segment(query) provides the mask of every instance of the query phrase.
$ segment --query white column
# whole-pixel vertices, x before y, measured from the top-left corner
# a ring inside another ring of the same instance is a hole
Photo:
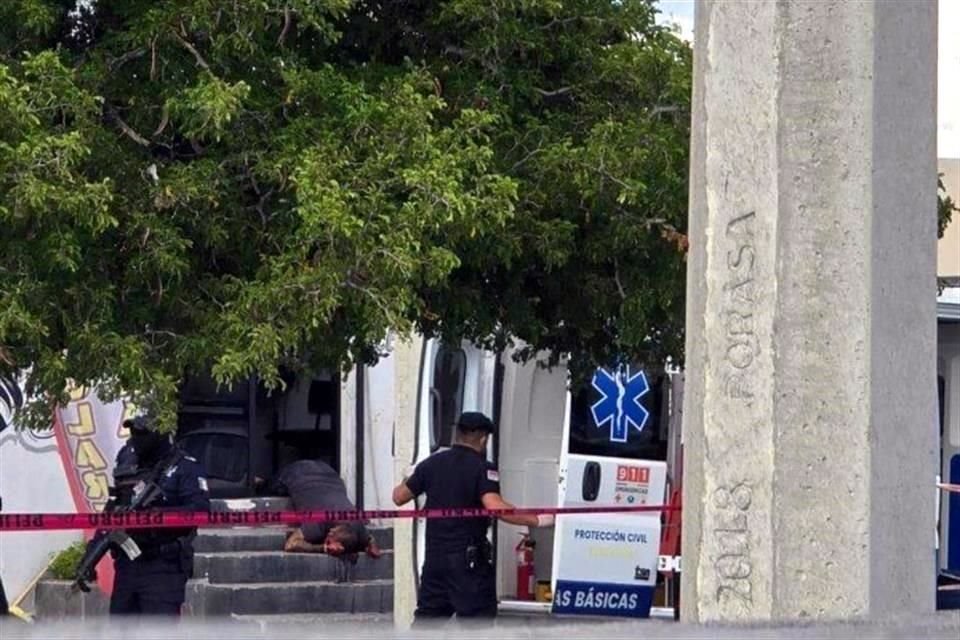
[[[340,474],[345,484],[349,500],[356,505],[356,476],[359,462],[356,458],[356,378],[356,367],[345,376],[342,376],[340,383]]]
[[[411,462],[414,454],[418,384],[419,357],[422,344],[420,338],[396,339],[392,356],[395,375],[394,386],[394,486],[402,480],[404,472]],[[409,628],[413,621],[413,614],[416,604],[416,577],[413,564],[413,521],[405,518],[393,521],[394,533],[394,598],[393,611],[395,627],[402,629]]]
[[[684,571],[681,610],[688,621],[749,621],[873,617],[933,610],[932,549],[935,460],[935,189],[936,1],[846,2],[831,0],[760,2],[697,0],[695,48],[694,129],[692,142],[685,415]]]

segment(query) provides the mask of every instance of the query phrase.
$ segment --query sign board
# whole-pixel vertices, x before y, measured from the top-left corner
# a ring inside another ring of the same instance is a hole
[[[559,505],[566,507],[589,506],[628,506],[665,503],[667,466],[665,461],[666,443],[661,441],[658,427],[662,414],[662,380],[651,381],[642,369],[626,366],[615,369],[597,369],[589,387],[568,396],[560,474]],[[659,568],[665,561],[660,559],[661,517],[660,513],[638,514],[597,514],[561,516],[557,518],[553,564],[553,612],[560,614],[649,618]]]
[[[555,547],[558,551],[556,584],[554,588],[553,613],[564,614],[595,615],[634,617],[649,617],[657,577],[660,528],[657,517],[617,514],[602,515],[574,515],[561,517],[557,524]]]
[[[663,504],[666,484],[666,463],[659,461],[623,459],[569,454],[562,469],[560,505],[568,507],[587,506],[637,506],[647,504]]]
[[[567,614],[648,617],[660,562],[659,558],[661,523],[659,513],[645,514],[599,514],[560,516],[557,520],[554,551],[553,612]],[[560,486],[560,504],[565,507],[588,506],[620,506],[650,504],[662,504],[665,492],[666,466],[665,462],[576,455],[566,455]]]

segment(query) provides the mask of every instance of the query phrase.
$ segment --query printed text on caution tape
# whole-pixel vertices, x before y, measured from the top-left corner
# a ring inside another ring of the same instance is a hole
[[[497,517],[507,515],[559,515],[621,513],[653,513],[677,510],[677,507],[644,505],[624,507],[525,508],[494,510],[482,509],[380,510],[355,511],[339,510],[293,512],[247,511],[185,512],[163,511],[148,511],[128,513],[83,513],[75,514],[53,513],[0,513],[0,533],[7,531],[42,531],[47,530],[169,528],[235,526],[293,525],[309,522],[334,522],[375,520],[380,519]]]

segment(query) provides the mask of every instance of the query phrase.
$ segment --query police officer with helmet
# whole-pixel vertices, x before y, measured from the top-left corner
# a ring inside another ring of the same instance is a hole
[[[457,618],[493,618],[498,613],[492,547],[486,536],[491,521],[487,518],[444,518],[428,520],[426,527],[426,550],[414,623],[447,619],[456,614]],[[398,507],[405,504],[426,493],[425,509],[469,508],[514,509],[501,497],[498,470],[485,457],[488,440],[495,430],[492,421],[480,412],[465,412],[459,417],[456,427],[456,439],[452,448],[435,454],[419,464],[410,476],[393,489],[393,500]],[[551,526],[554,520],[553,516],[503,515],[500,519],[511,524],[530,527]]]
[[[160,528],[156,529],[133,529],[127,532],[141,552],[134,560],[118,549],[111,550],[115,563],[115,581],[109,609],[111,615],[137,614],[178,616],[185,599],[186,582],[192,576],[194,528]],[[159,432],[155,421],[145,415],[124,421],[123,426],[130,430],[130,439],[118,454],[114,474],[118,503],[129,504],[143,488],[145,482],[155,482],[159,492],[159,499],[145,506],[145,510],[192,511],[208,511],[210,506],[207,483],[200,463],[172,443],[170,436]]]

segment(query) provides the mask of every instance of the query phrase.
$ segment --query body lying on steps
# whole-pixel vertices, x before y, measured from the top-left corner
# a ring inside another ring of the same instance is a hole
[[[258,491],[268,490],[276,495],[288,495],[295,511],[326,510],[342,510],[351,511],[356,508],[348,498],[345,484],[334,469],[322,461],[310,459],[303,459],[289,464],[281,469],[274,480],[269,483],[261,478],[255,480]],[[315,553],[325,553],[355,564],[360,551],[373,558],[379,558],[382,554],[375,540],[369,533],[363,522],[314,522],[301,525],[288,534],[284,547],[286,552]]]

